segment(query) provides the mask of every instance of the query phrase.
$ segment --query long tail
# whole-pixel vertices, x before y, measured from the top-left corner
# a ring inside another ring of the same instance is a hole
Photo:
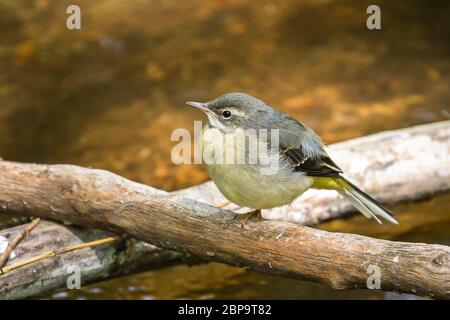
[[[336,183],[341,187],[336,190],[345,197],[365,216],[369,219],[373,217],[378,223],[382,223],[379,217],[384,218],[392,223],[397,224],[399,223],[394,219],[394,214],[387,209],[369,195],[357,187],[345,178],[341,176],[339,178],[335,178]]]

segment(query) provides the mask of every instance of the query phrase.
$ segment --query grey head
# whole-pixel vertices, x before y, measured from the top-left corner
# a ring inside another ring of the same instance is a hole
[[[319,137],[309,128],[288,114],[279,111],[273,108],[262,101],[245,93],[227,93],[209,102],[204,103],[198,102],[187,102],[187,104],[200,109],[207,115],[210,127],[216,128],[223,131],[237,129],[253,129],[257,131],[261,129],[273,130],[274,129],[278,130],[279,134],[280,143],[287,148],[301,148],[306,155],[315,155],[322,152],[322,143]]]
[[[260,100],[246,93],[227,93],[209,102],[204,103],[196,102],[187,102],[187,104],[200,109],[208,116],[209,124],[211,126],[220,129],[232,129],[236,128],[249,129],[271,128],[273,119],[277,119],[281,113]]]

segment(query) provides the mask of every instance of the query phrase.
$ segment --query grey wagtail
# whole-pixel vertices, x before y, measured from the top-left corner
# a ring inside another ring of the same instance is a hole
[[[213,162],[205,163],[207,172],[223,195],[230,201],[242,207],[247,207],[255,210],[248,214],[248,218],[256,214],[261,218],[260,210],[289,204],[297,197],[310,188],[335,190],[346,198],[367,218],[373,218],[381,224],[380,217],[398,225],[392,213],[373,198],[345,178],[342,171],[333,161],[324,149],[324,145],[321,140],[311,129],[288,114],[276,110],[262,101],[244,93],[228,93],[212,101],[204,103],[196,102],[186,102],[192,106],[198,108],[208,116],[208,122],[202,132],[202,148],[217,149],[223,148],[224,142],[220,135],[231,137],[233,141],[245,132],[259,132],[263,129],[270,131],[276,130],[278,142],[266,141],[265,147],[270,158],[278,160],[279,166],[277,170],[270,174],[262,174],[263,163],[259,161],[247,161],[252,147],[242,140],[233,144],[232,150],[225,146],[225,152],[244,151],[246,161],[238,163],[225,163]],[[258,135],[258,144],[262,140]]]

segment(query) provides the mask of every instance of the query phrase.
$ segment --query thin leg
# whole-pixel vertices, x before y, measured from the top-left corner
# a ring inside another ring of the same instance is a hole
[[[233,218],[236,219],[243,220],[243,224],[247,224],[247,222],[251,220],[254,216],[255,217],[257,221],[262,221],[263,219],[261,212],[261,210],[255,210],[250,212],[242,214],[238,214]]]

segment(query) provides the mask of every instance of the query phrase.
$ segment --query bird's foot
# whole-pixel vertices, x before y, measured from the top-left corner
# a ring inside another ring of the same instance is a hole
[[[262,217],[261,210],[255,210],[250,212],[242,214],[236,214],[234,217],[235,220],[243,220],[243,223],[244,225],[253,218],[257,219],[255,220],[257,221],[261,221],[265,219]]]

